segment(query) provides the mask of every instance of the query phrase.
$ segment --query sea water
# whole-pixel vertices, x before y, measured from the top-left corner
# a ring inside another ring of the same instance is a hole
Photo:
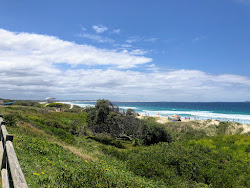
[[[192,119],[196,118],[197,119],[211,119],[223,121],[232,121],[241,123],[246,124],[250,124],[250,102],[111,102],[118,106],[122,110],[126,110],[130,108],[135,110],[138,113],[142,115],[159,116],[167,117],[176,114],[182,117],[182,118],[189,117]],[[74,101],[72,102],[68,102],[66,103],[77,105],[83,107],[90,106],[94,106],[96,102],[88,102]]]

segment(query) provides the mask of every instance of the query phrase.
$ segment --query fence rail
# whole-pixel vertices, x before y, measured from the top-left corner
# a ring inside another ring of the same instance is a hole
[[[13,139],[13,135],[8,134],[7,130],[5,126],[5,121],[3,121],[3,119],[1,115],[0,116],[0,124],[1,128],[0,133],[1,140],[0,145],[0,163],[1,169],[2,187],[5,188],[28,188],[26,181],[23,174],[19,163],[12,143]]]

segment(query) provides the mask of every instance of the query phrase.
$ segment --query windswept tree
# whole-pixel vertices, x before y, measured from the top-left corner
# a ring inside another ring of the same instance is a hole
[[[113,106],[111,102],[107,100],[102,99],[97,101],[95,107],[96,113],[95,118],[94,120],[96,124],[101,125],[105,124],[108,122],[106,121],[109,114],[112,110]]]
[[[120,112],[118,107],[115,107],[111,102],[107,100],[102,99],[97,101],[95,107],[89,107],[84,110],[88,113],[88,125],[89,129],[95,133],[107,133],[114,138],[127,139],[131,141],[134,139],[140,139],[143,144],[149,145],[160,142],[171,142],[172,138],[170,134],[166,131],[164,127],[161,126],[157,123],[151,120],[141,120],[135,117],[136,113],[133,109],[128,109],[125,114]]]
[[[134,109],[129,108],[128,110],[127,108],[126,115],[127,116],[131,116],[136,115],[136,113]]]

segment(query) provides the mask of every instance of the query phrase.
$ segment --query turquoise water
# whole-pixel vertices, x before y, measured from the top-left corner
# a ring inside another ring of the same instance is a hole
[[[113,102],[113,104],[117,105],[121,110],[125,110],[129,108],[133,109],[137,112],[144,115],[156,116],[160,115],[161,116],[165,116],[172,115],[176,114],[181,116],[182,118],[187,117],[194,119],[195,114],[198,119],[214,119],[222,121],[233,121],[246,124],[250,124],[250,102]],[[78,102],[66,102],[68,103],[77,105],[83,107],[90,106],[94,106],[96,102],[82,102],[76,101]]]

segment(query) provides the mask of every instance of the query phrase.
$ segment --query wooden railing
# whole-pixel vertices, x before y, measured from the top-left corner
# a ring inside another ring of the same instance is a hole
[[[0,123],[1,127],[0,134],[1,139],[0,146],[0,161],[1,169],[2,187],[5,188],[26,188],[28,187],[23,174],[19,163],[12,143],[13,139],[13,135],[8,134],[8,133],[5,126],[5,121],[3,121],[3,119],[1,115],[0,116]]]

